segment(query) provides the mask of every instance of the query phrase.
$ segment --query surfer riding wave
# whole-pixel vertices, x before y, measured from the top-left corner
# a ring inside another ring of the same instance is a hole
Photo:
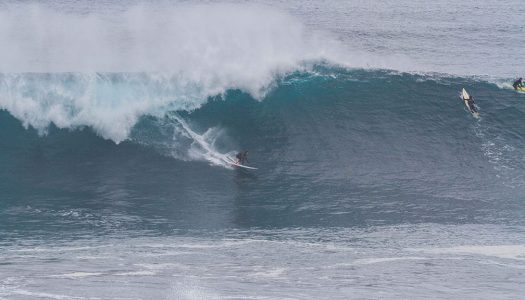
[[[236,163],[240,164],[244,164],[248,162],[249,162],[248,159],[247,154],[248,156],[248,151],[242,151],[235,155],[236,159]]]

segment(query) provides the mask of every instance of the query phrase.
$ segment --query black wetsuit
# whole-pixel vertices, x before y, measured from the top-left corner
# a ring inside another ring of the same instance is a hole
[[[241,152],[236,155],[237,161],[237,163],[242,164],[243,162],[243,153]]]
[[[467,103],[471,112],[477,112],[477,110],[474,104],[474,102],[473,97],[470,97],[467,101]]]
[[[523,83],[521,78],[519,79],[513,83],[513,86],[515,90],[517,90],[519,86],[520,88],[523,87]]]
[[[237,155],[236,153],[237,163],[242,164],[246,163],[247,161],[248,163],[247,155],[247,151],[243,152],[239,152]]]

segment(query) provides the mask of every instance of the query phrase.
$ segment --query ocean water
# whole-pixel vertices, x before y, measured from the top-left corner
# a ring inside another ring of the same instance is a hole
[[[4,1],[0,5],[0,299],[521,299],[525,293],[525,94],[512,90],[512,80],[525,74],[519,62],[525,43],[525,8],[520,1],[307,1],[96,1]],[[249,164],[258,170],[234,169],[226,160],[240,150],[249,150]],[[457,95],[465,87],[475,98],[481,118],[474,118]]]

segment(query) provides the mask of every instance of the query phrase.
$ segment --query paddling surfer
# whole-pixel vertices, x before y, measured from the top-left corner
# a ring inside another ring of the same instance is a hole
[[[471,113],[476,113],[478,112],[476,107],[475,106],[474,97],[472,95],[468,95],[468,98],[464,98],[462,93],[461,95],[460,93],[460,99],[467,102],[468,107]]]
[[[477,110],[474,104],[475,104],[474,99],[471,95],[468,99],[464,99],[466,100],[470,110],[472,111],[470,112],[476,113],[477,111]]]

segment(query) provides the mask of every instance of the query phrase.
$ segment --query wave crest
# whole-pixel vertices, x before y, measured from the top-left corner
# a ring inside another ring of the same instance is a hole
[[[119,143],[129,137],[131,129],[142,115],[160,116],[169,110],[190,110],[198,108],[210,97],[222,94],[231,89],[240,89],[260,100],[278,77],[293,71],[308,69],[312,63],[320,61],[342,62],[342,46],[334,40],[309,31],[295,18],[269,8],[256,6],[220,4],[216,5],[185,5],[173,7],[146,7],[138,6],[122,11],[94,11],[82,14],[76,13],[56,12],[39,5],[12,5],[0,10],[0,56],[0,109],[6,109],[26,126],[33,126],[42,134],[52,122],[60,128],[92,127],[101,136]]]

